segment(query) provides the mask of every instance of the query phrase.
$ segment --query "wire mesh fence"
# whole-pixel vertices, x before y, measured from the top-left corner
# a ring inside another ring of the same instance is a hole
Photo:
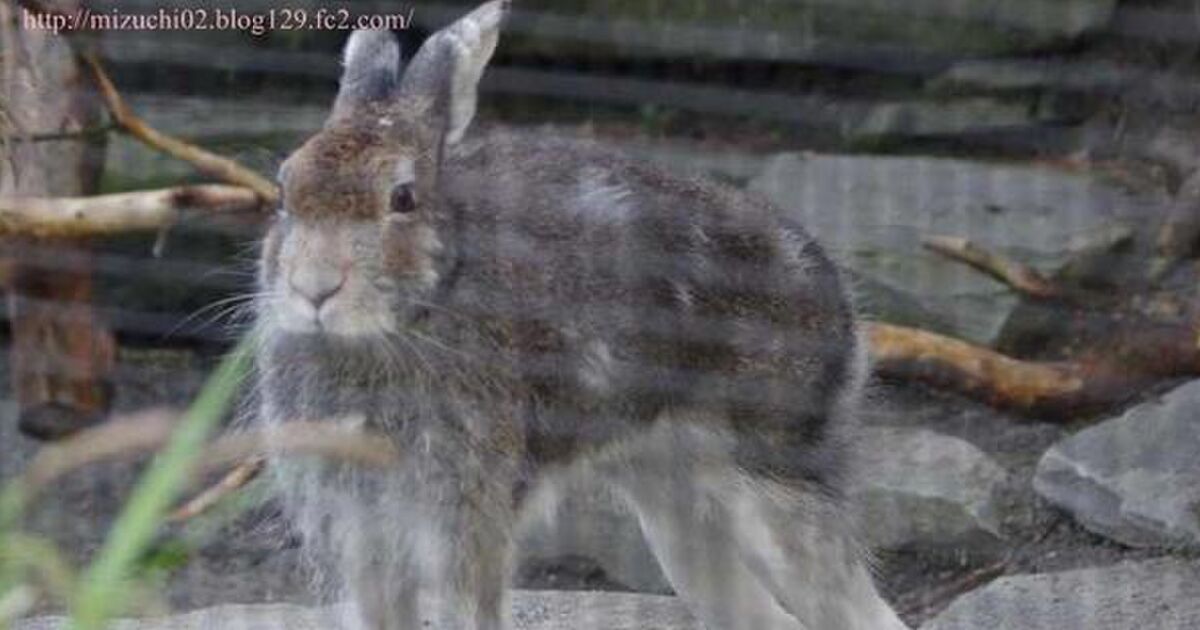
[[[475,0],[429,2],[4,0],[0,10],[0,283],[6,291],[0,481],[36,469],[47,440],[100,434],[138,410],[191,405],[222,358],[259,323],[259,371],[222,430],[261,426],[260,416],[347,420],[430,457],[397,471],[308,469],[281,486],[274,466],[210,475],[174,497],[188,512],[151,524],[131,565],[123,615],[194,612],[181,627],[398,627],[424,614],[437,627],[492,627],[465,616],[504,576],[483,569],[512,527],[517,628],[599,627],[891,628],[890,608],[910,627],[1190,628],[1200,624],[1197,426],[1196,197],[1199,7],[1191,0],[682,0],[623,2],[517,0],[479,85],[478,112],[463,143],[419,144],[471,108],[449,106],[431,125],[395,103],[344,111],[407,130],[387,151],[357,140],[330,118],[354,25],[386,16],[409,73],[423,43],[475,7]],[[86,611],[88,576],[122,529],[115,524],[153,458],[148,450],[64,475],[13,523],[0,500],[0,627],[39,628],[49,615]],[[343,262],[366,278],[332,288],[337,300],[385,304],[381,322],[349,314],[321,325],[377,335],[368,345],[291,330],[295,297],[315,288]],[[426,601],[408,618],[411,554],[463,559],[474,573],[442,578],[479,597],[468,605]],[[854,339],[871,365],[861,403],[847,414],[838,395],[852,377]],[[226,157],[284,193],[280,203],[217,167],[199,151]],[[517,518],[497,495],[531,513],[548,499],[543,482],[563,471],[556,519]],[[67,579],[24,557],[45,538],[80,572]],[[397,189],[417,208],[444,196],[442,213],[397,219]],[[445,493],[475,483],[466,511],[448,511]],[[420,80],[383,89],[412,98]],[[202,184],[242,186],[202,195]],[[382,48],[363,67],[387,66]]]

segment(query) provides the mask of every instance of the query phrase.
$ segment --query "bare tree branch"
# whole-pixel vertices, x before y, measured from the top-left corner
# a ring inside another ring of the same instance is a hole
[[[963,341],[920,330],[873,322],[866,327],[875,370],[882,375],[919,381],[937,387],[954,390],[988,402],[997,406],[1030,410],[1069,400],[1083,392],[1086,384],[1078,366],[1070,363],[1042,363],[1022,361]]]
[[[964,238],[948,236],[932,236],[925,239],[923,244],[927,249],[953,260],[966,264],[996,279],[1023,294],[1036,299],[1049,299],[1062,297],[1063,291],[1040,274],[1037,270],[984,249]]]
[[[279,199],[279,191],[273,183],[235,161],[215,154],[152,128],[133,112],[117,90],[95,54],[86,53],[81,56],[90,68],[103,98],[115,122],[121,130],[151,147],[190,163],[202,173],[228,183],[249,188],[257,193],[265,205],[275,205]]]
[[[262,199],[255,191],[242,187],[218,185],[197,185],[158,190],[87,197],[47,198],[0,197],[0,236],[17,235],[40,237],[73,237],[106,235],[138,230],[160,230],[174,223],[183,209],[193,208],[221,212],[253,212],[260,208]]]
[[[336,424],[319,422],[290,422],[279,426],[226,435],[210,443],[193,473],[198,476],[218,471],[233,465],[268,456],[313,456],[368,467],[388,467],[396,464],[402,456],[391,441],[359,430],[349,430]],[[44,447],[31,462],[19,481],[26,503],[48,486],[67,474],[92,464],[129,457],[158,450],[166,444],[178,423],[180,414],[167,410],[153,410],[111,419],[100,425],[83,431],[63,441]]]
[[[259,476],[266,466],[266,459],[258,457],[243,462],[224,475],[221,480],[196,496],[174,511],[168,518],[168,522],[179,523],[198,517],[209,511],[227,497],[244,487]]]

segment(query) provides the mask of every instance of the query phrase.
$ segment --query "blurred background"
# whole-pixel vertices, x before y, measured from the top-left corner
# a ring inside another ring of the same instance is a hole
[[[1185,0],[520,0],[482,89],[480,123],[550,128],[608,143],[681,171],[700,171],[768,197],[803,221],[843,265],[867,321],[878,367],[864,414],[864,466],[857,488],[885,593],[915,628],[1024,628],[1071,622],[1090,628],[1200,627],[1200,403],[1196,247],[1200,226],[1200,2]],[[280,161],[321,125],[334,96],[345,31],[247,30],[102,31],[55,34],[30,28],[25,13],[73,15],[80,2],[0,0],[0,282],[7,293],[0,338],[9,358],[0,364],[0,481],[17,477],[40,447],[120,414],[156,406],[185,407],[250,320],[236,297],[252,292],[257,243],[273,210],[255,202],[196,203],[175,196],[151,222],[76,230],[31,219],[30,202],[227,182],[144,142],[110,111],[80,53],[94,54],[131,111],[151,128],[232,160],[271,181]],[[294,538],[266,490],[254,481],[203,515],[163,525],[138,565],[150,610],[185,610],[229,603],[312,602]],[[669,593],[632,519],[610,500],[584,493],[567,502],[561,528],[536,527],[523,541],[519,587]],[[26,515],[27,529],[52,538],[81,565],[101,546],[144,458],[88,467],[58,481]],[[94,13],[233,8],[247,16],[282,9],[412,17],[397,33],[408,51],[473,5],[473,1],[96,0],[85,3]],[[52,598],[41,598],[24,613],[60,610]]]

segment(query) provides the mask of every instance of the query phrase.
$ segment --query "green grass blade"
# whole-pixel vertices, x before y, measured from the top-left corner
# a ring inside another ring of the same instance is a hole
[[[140,556],[144,553],[182,489],[206,442],[232,404],[238,389],[250,369],[250,342],[244,338],[234,351],[227,356],[206,384],[165,447],[145,472],[112,529],[105,544],[83,577],[72,614],[72,627],[76,630],[100,630],[113,615],[119,613],[124,603],[123,588]]]

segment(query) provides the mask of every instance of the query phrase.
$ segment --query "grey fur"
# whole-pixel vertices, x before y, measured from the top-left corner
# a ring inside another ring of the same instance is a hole
[[[332,559],[369,630],[416,630],[427,619],[438,627],[498,630],[507,627],[505,598],[514,530],[524,514],[582,474],[605,481],[632,504],[676,589],[713,628],[769,627],[784,630],[894,630],[904,627],[871,586],[844,503],[848,432],[863,371],[863,353],[837,271],[816,243],[765,200],[702,178],[679,178],[599,145],[567,141],[548,134],[494,130],[458,138],[474,111],[474,85],[430,96],[438,74],[487,63],[507,2],[491,2],[467,17],[487,28],[458,24],[431,39],[442,62],[416,59],[395,98],[361,103],[290,158],[284,182],[289,210],[269,234],[262,258],[258,364],[264,422],[315,419],[381,431],[405,453],[402,468],[381,473],[321,462],[278,462],[276,477],[290,512],[312,548]],[[401,214],[388,211],[394,174],[412,167],[418,207]],[[304,287],[336,287],[323,306]]]
[[[336,112],[349,112],[355,105],[387,97],[396,91],[401,75],[401,53],[398,41],[389,31],[377,30],[363,30],[353,33],[346,46],[343,63],[345,69],[334,108]]]

